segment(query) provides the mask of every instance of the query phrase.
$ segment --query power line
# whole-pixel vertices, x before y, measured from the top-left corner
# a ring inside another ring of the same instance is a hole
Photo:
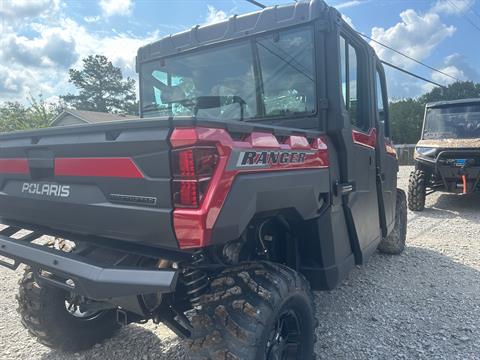
[[[399,51],[391,47],[371,38],[366,35],[362,33],[357,31],[357,33],[366,38],[382,46],[403,56],[436,72],[460,82],[460,80],[455,77],[448,74],[442,71],[432,67]],[[445,89],[445,86],[408,71],[390,63],[382,60],[380,60],[383,64],[405,73],[416,78],[432,84],[440,87]],[[246,0],[246,1],[255,5],[263,9],[267,7],[265,5],[255,0]]]
[[[263,9],[266,8],[266,5],[262,4],[259,2],[255,0],[246,0],[246,1]]]
[[[445,86],[430,80],[418,75],[401,68],[388,62],[381,60],[380,60],[383,64],[393,68],[397,70],[405,73],[409,75],[424,81],[429,83],[433,84],[442,88],[445,88]]]
[[[480,31],[480,27],[473,22],[472,20],[462,13],[461,9],[457,7],[457,5],[449,0],[446,1],[452,6],[459,11],[460,15],[466,20],[473,26],[478,30]]]
[[[417,63],[443,75],[453,79],[456,81],[460,82],[461,80],[453,76],[435,68],[416,59],[393,48],[374,39],[358,31],[357,32],[358,34],[382,46],[392,51],[409,59]]]
[[[471,12],[475,15],[480,19],[480,15],[473,7],[472,5],[472,9],[471,7],[470,12]]]

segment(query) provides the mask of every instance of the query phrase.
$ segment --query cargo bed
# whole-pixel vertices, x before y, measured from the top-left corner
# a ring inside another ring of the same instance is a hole
[[[170,121],[163,119],[153,121],[135,120],[92,125],[69,126],[0,135],[0,220],[5,223],[16,221],[64,231],[157,245],[162,247],[177,248],[177,243],[172,227],[172,213],[170,179],[169,143]]]

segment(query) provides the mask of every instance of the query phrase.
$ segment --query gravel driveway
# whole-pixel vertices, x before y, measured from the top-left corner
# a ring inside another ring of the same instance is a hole
[[[318,341],[316,349],[319,359],[480,359],[480,196],[463,197],[444,194],[435,194],[427,199],[427,209],[419,214],[409,212],[408,247],[403,255],[394,257],[375,254],[367,265],[354,270],[335,291],[317,293],[316,301],[319,311]],[[51,350],[35,342],[21,325],[16,310],[15,293],[20,272],[14,273],[2,268],[0,272],[0,312],[2,320],[0,324],[0,359],[143,359],[182,359],[184,351],[176,336],[163,326],[149,324],[141,326],[132,325],[122,329],[117,337],[85,353],[68,356]],[[400,187],[406,188],[410,168],[402,167],[399,176]]]

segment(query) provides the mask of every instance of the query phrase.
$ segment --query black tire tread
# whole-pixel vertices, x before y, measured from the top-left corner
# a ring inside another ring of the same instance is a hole
[[[192,324],[194,328],[193,336],[188,342],[189,359],[213,359],[217,360],[246,359],[253,359],[259,348],[262,331],[283,299],[293,293],[303,293],[308,297],[308,301],[313,313],[315,330],[317,326],[313,294],[308,282],[302,275],[285,266],[266,262],[244,264],[224,271],[211,283],[211,290],[203,298],[202,308],[192,317]],[[316,341],[313,331],[313,341]]]
[[[406,241],[407,221],[407,209],[406,198],[405,194],[403,190],[397,189],[396,198],[395,219],[395,223],[394,228],[390,234],[385,238],[381,242],[378,247],[378,250],[383,253],[388,254],[397,255],[403,252],[405,245]]]
[[[425,207],[426,189],[427,181],[425,172],[417,169],[411,172],[409,179],[408,192],[408,208],[412,211],[423,211]]]
[[[21,317],[21,323],[28,331],[30,335],[36,338],[38,342],[50,348],[66,352],[75,352],[85,350],[100,342],[113,336],[120,327],[116,321],[114,311],[108,311],[99,317],[88,322],[81,322],[68,319],[69,315],[64,306],[64,293],[59,289],[49,286],[41,286],[35,281],[33,273],[28,266],[19,282],[19,292],[17,296],[18,307],[17,311]],[[63,305],[62,309],[59,305]]]

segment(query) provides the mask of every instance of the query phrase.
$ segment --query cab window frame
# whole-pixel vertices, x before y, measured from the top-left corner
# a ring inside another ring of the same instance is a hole
[[[382,126],[381,121],[378,109],[379,97],[380,94],[383,107],[383,127],[382,125],[384,136],[385,138],[390,139],[391,135],[390,131],[391,131],[390,127],[389,110],[388,96],[386,82],[386,78],[384,70],[379,61],[377,60],[375,64],[375,70],[374,74],[375,80],[375,110],[379,124],[377,125]],[[380,89],[378,89],[378,79],[380,82]]]
[[[368,78],[370,75],[368,57],[367,51],[361,39],[356,39],[355,35],[349,33],[348,29],[340,29],[338,40],[339,50],[339,80],[340,78],[339,88],[340,96],[342,100],[344,112],[348,114],[349,124],[353,130],[368,134],[375,126],[369,108],[369,91],[370,91]],[[356,73],[356,80],[357,104],[356,115],[357,121],[354,123],[350,113],[349,105],[347,100],[350,94],[350,89],[349,82],[350,78],[349,69],[349,45],[353,48],[355,52],[357,62]],[[342,77],[342,67],[345,67],[345,83],[346,93],[344,97],[342,89],[344,85]],[[341,58],[341,52],[342,37],[345,45],[345,59]]]
[[[227,45],[232,45],[244,41],[249,42],[252,49],[255,84],[257,96],[257,111],[261,112],[262,116],[258,117],[246,118],[241,122],[250,123],[261,123],[269,125],[291,127],[302,129],[319,131],[319,120],[321,109],[319,98],[319,81],[325,81],[324,77],[319,70],[318,48],[319,34],[317,30],[317,20],[257,33],[236,39],[231,39],[201,46],[201,49],[206,51]],[[311,32],[311,37],[313,46],[312,53],[313,76],[314,82],[313,89],[314,99],[314,111],[297,114],[283,115],[265,116],[263,102],[259,102],[261,96],[263,96],[263,84],[262,73],[257,43],[257,39],[269,36],[278,36],[279,33],[285,33],[303,29]],[[152,58],[138,66],[139,79],[139,100],[144,97],[143,80],[141,75],[142,67],[150,63],[164,61],[170,58],[176,57],[180,54],[170,54],[170,55]],[[182,56],[198,52],[198,48],[193,48],[181,52]],[[141,116],[145,115],[140,101],[139,111]]]

